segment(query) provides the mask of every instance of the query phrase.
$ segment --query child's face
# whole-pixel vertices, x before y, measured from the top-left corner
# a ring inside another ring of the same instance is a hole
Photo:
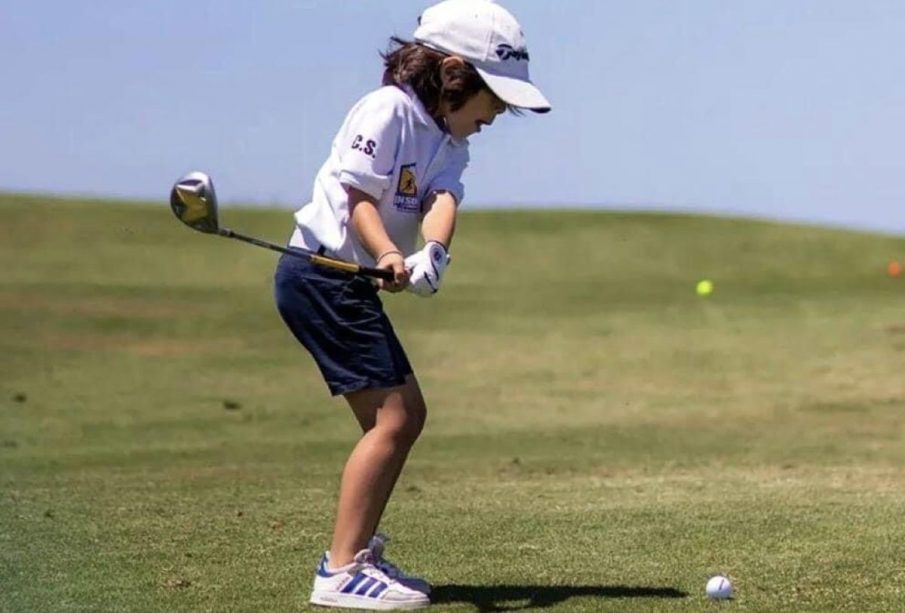
[[[444,115],[449,133],[456,138],[465,138],[473,134],[480,132],[483,125],[491,125],[497,115],[506,111],[506,105],[497,96],[487,89],[482,89],[479,93],[468,99],[462,107],[456,111],[446,110]]]
[[[462,107],[455,111],[451,110],[446,102],[441,103],[440,113],[446,124],[447,129],[452,136],[458,138],[465,138],[473,134],[480,132],[483,125],[490,125],[498,114],[505,112],[507,108],[506,104],[485,87],[475,95],[468,99]],[[449,86],[454,69],[464,67],[465,61],[460,57],[452,55],[444,58],[441,68],[441,77],[444,86]]]

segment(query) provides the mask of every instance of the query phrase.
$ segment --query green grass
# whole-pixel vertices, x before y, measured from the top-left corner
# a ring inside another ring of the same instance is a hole
[[[384,519],[393,560],[432,579],[437,611],[490,611],[524,607],[557,611],[830,611],[893,611],[905,600],[905,521],[905,279],[885,275],[887,261],[905,257],[903,238],[753,221],[678,215],[589,212],[471,212],[463,214],[444,290],[430,301],[404,295],[384,299],[429,399],[429,418]],[[329,540],[339,470],[358,433],[343,401],[330,399],[311,361],[279,322],[270,297],[273,253],[191,232],[174,220],[164,203],[130,206],[5,195],[0,206],[0,611],[304,611],[315,563]],[[292,223],[288,211],[223,210],[225,225],[280,242]],[[733,603],[711,603],[702,595],[706,578],[718,572],[729,574],[738,589]],[[713,296],[698,298],[693,285],[703,277],[716,282]]]

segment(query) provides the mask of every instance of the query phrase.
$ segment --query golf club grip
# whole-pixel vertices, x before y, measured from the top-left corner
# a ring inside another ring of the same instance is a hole
[[[308,260],[317,265],[347,272],[354,275],[381,279],[390,281],[394,278],[393,271],[362,266],[355,263],[326,256],[319,255],[300,248],[290,247],[284,247],[252,237],[243,235],[226,228],[221,228],[218,233],[223,236],[239,240],[275,251],[303,258]]]
[[[381,279],[389,281],[393,280],[394,275],[391,270],[372,268],[359,265],[354,263],[315,254],[306,254],[310,260],[315,264],[352,273],[356,275]]]

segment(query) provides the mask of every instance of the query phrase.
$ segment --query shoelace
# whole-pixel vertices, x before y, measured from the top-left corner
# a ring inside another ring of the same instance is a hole
[[[361,551],[356,554],[354,558],[354,562],[362,564],[367,564],[376,566],[376,563],[378,559],[378,556],[376,556],[371,548],[369,548]]]
[[[368,544],[368,548],[377,560],[382,559],[386,544],[390,541],[390,537],[382,533],[376,533],[370,540]]]
[[[390,541],[390,537],[382,533],[376,533],[369,542],[369,548],[374,558],[373,564],[379,569],[391,578],[396,579],[402,577],[406,577],[405,573],[396,565],[383,556],[386,544]]]
[[[355,558],[356,562],[365,566],[365,569],[370,566],[372,575],[376,575],[377,580],[385,580],[391,585],[397,582],[399,575],[398,569],[392,565],[387,566],[380,560],[376,559],[372,550],[366,549],[358,553]],[[395,568],[396,574],[391,573]]]
[[[388,560],[381,558],[374,565],[386,575],[393,579],[397,579],[405,575],[398,566]]]

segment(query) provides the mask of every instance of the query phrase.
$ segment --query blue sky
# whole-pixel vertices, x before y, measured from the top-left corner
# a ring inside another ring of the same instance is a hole
[[[732,213],[905,232],[905,2],[894,0],[619,0],[513,0],[503,3],[520,19],[530,44],[532,76],[555,106],[547,116],[505,117],[472,140],[472,164],[466,173],[467,206],[601,206]],[[431,2],[408,0],[357,2],[333,0],[157,0],[153,2],[5,0],[0,16],[0,79],[0,189],[164,199],[174,179],[190,169],[210,172],[224,201],[293,207],[307,201],[312,181],[349,106],[380,82],[379,52],[391,34],[410,36],[419,12]]]

